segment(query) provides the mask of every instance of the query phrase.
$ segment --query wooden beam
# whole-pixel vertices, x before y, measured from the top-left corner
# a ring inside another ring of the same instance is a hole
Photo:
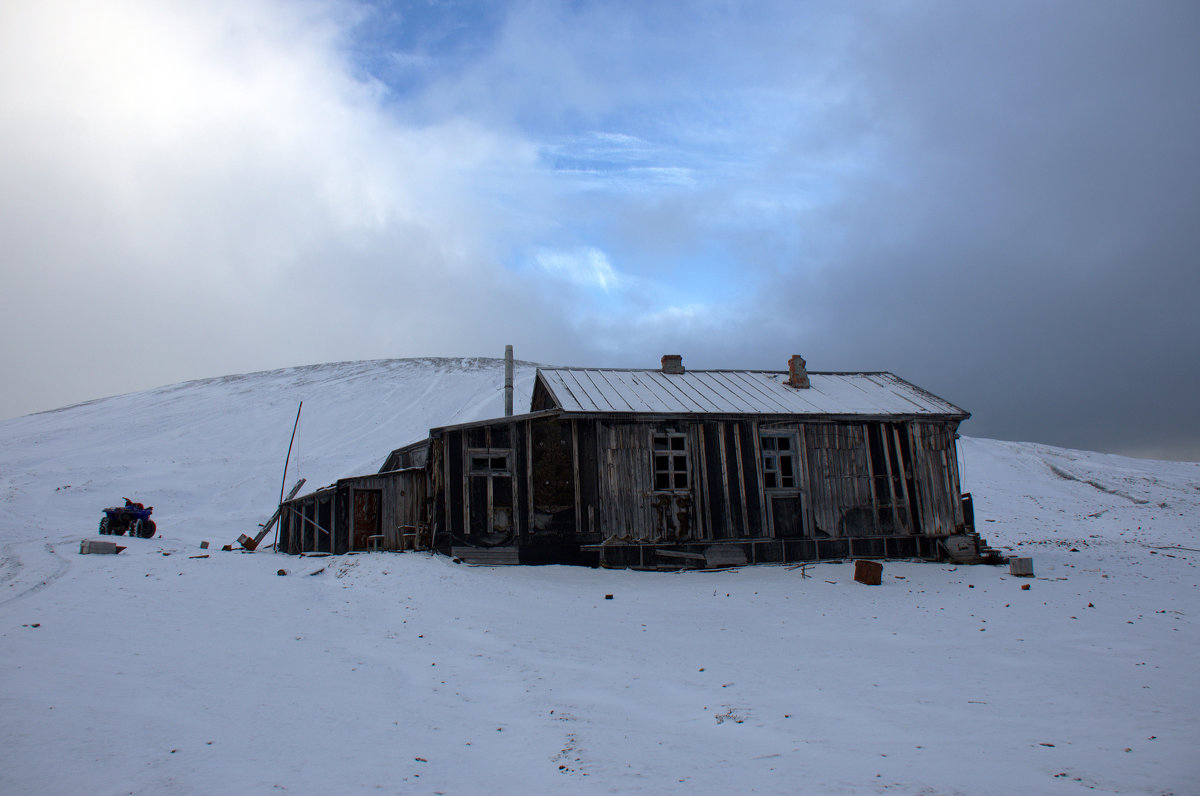
[[[908,487],[906,470],[904,466],[903,457],[903,450],[900,444],[899,430],[893,426],[893,435],[896,446],[896,457],[900,473],[906,508],[907,508],[911,517],[912,511],[912,499],[911,492]],[[906,423],[906,433],[912,432]],[[910,452],[912,451],[911,438],[910,436]]]
[[[571,432],[573,480],[575,511],[575,521],[576,533],[582,532],[583,528],[579,458],[579,449],[577,421],[573,418],[570,422]]]
[[[705,556],[702,554],[680,551],[660,549],[655,548],[656,555],[671,558],[678,558],[692,560],[705,561]]]
[[[801,474],[797,472],[797,486],[801,488],[802,500],[802,523],[805,537],[813,540],[814,548],[816,544],[814,530],[815,523],[812,504],[812,494],[808,456],[807,435],[805,425],[801,423],[797,429],[798,451],[797,465],[802,467],[803,479],[801,481]]]
[[[534,449],[532,443],[532,422],[524,422],[525,434],[526,481],[527,507],[525,531],[526,538],[532,533],[534,526],[535,504],[535,489],[533,477],[533,467]],[[514,494],[514,504],[519,502]],[[516,506],[514,506],[514,516],[516,512]]]
[[[306,481],[306,478],[301,478],[294,485],[269,519],[261,528],[258,534],[251,539],[247,537],[252,545],[247,545],[243,542],[243,546],[250,550],[256,549],[277,521],[279,521],[284,502],[289,501],[293,498]]]
[[[864,448],[866,452],[866,461],[872,507],[872,518],[873,527],[878,534],[880,530],[876,481],[873,466],[869,427],[865,423],[861,425],[863,436]]]
[[[893,520],[901,524],[901,528],[907,528],[912,524],[907,503],[905,507],[905,517],[908,521],[903,523],[897,506],[898,496],[895,487],[893,470],[891,464],[891,450],[894,446],[889,439],[886,425],[881,423],[879,429],[882,450],[885,460],[885,466]],[[897,447],[896,452],[896,459],[899,463],[901,453]]]
[[[753,436],[752,444],[756,458],[755,467],[758,497],[761,508],[760,515],[762,524],[761,529],[763,538],[774,538],[773,510],[773,502],[766,492],[763,473],[763,467],[764,459],[761,446],[761,431],[756,421],[751,421]],[[778,450],[776,451],[778,472],[776,477],[782,480],[782,469],[779,464]],[[777,485],[782,486],[782,481]]]
[[[741,495],[741,510],[743,522],[742,526],[744,535],[749,536],[750,532],[748,516],[748,499],[745,488],[744,467],[741,442],[740,423],[734,421],[733,426],[739,488]]]
[[[724,513],[727,527],[722,531],[730,536],[737,536],[729,532],[733,530],[730,526],[732,514],[731,496],[729,486],[728,471],[726,451],[726,443],[725,424],[722,420],[716,423],[719,443],[719,454],[721,473],[721,479],[723,492],[722,499],[725,505]]]
[[[696,513],[700,527],[699,538],[713,539],[711,513],[711,498],[709,494],[705,436],[706,426],[702,420],[698,425],[698,453],[699,461],[697,485],[698,489],[697,498],[700,503]]]

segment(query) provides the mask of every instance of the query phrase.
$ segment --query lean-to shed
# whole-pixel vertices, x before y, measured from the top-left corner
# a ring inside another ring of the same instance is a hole
[[[281,507],[277,550],[287,553],[324,552],[336,554],[358,551],[429,549],[426,501],[428,479],[423,464],[424,444],[419,444],[414,453],[420,464],[414,464],[397,452],[388,460],[398,459],[395,467],[386,466],[379,473],[340,479],[334,484],[285,502]]]

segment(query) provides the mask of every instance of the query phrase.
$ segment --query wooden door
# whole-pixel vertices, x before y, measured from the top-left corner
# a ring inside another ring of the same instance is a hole
[[[353,489],[353,550],[365,550],[369,548],[369,536],[381,534],[381,490]]]

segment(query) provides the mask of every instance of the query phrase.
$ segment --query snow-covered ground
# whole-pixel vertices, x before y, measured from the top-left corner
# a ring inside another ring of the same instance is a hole
[[[391,449],[423,436],[429,426],[501,414],[502,364],[495,360],[408,360],[327,365],[182,384],[0,423],[0,793],[848,793],[1200,793],[1200,585],[1200,464],[1147,461],[1033,445],[963,438],[964,485],[975,494],[977,522],[990,543],[1034,558],[1034,580],[1011,578],[1006,569],[888,561],[882,588],[855,584],[849,563],[666,574],[556,567],[475,568],[422,554],[374,554],[318,559],[219,551],[273,510],[297,402],[305,404],[288,481],[304,475],[312,487],[377,468]],[[93,538],[101,509],[125,496],[154,505],[160,534],[115,556],[79,555],[80,539]],[[517,407],[527,406],[533,370],[519,368]]]

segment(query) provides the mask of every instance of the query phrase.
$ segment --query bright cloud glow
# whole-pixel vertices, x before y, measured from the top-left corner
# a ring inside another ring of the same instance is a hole
[[[534,253],[534,261],[541,270],[551,275],[582,287],[593,288],[609,291],[617,287],[624,281],[613,268],[604,252],[593,247],[582,247],[574,250],[557,250],[541,249]]]

